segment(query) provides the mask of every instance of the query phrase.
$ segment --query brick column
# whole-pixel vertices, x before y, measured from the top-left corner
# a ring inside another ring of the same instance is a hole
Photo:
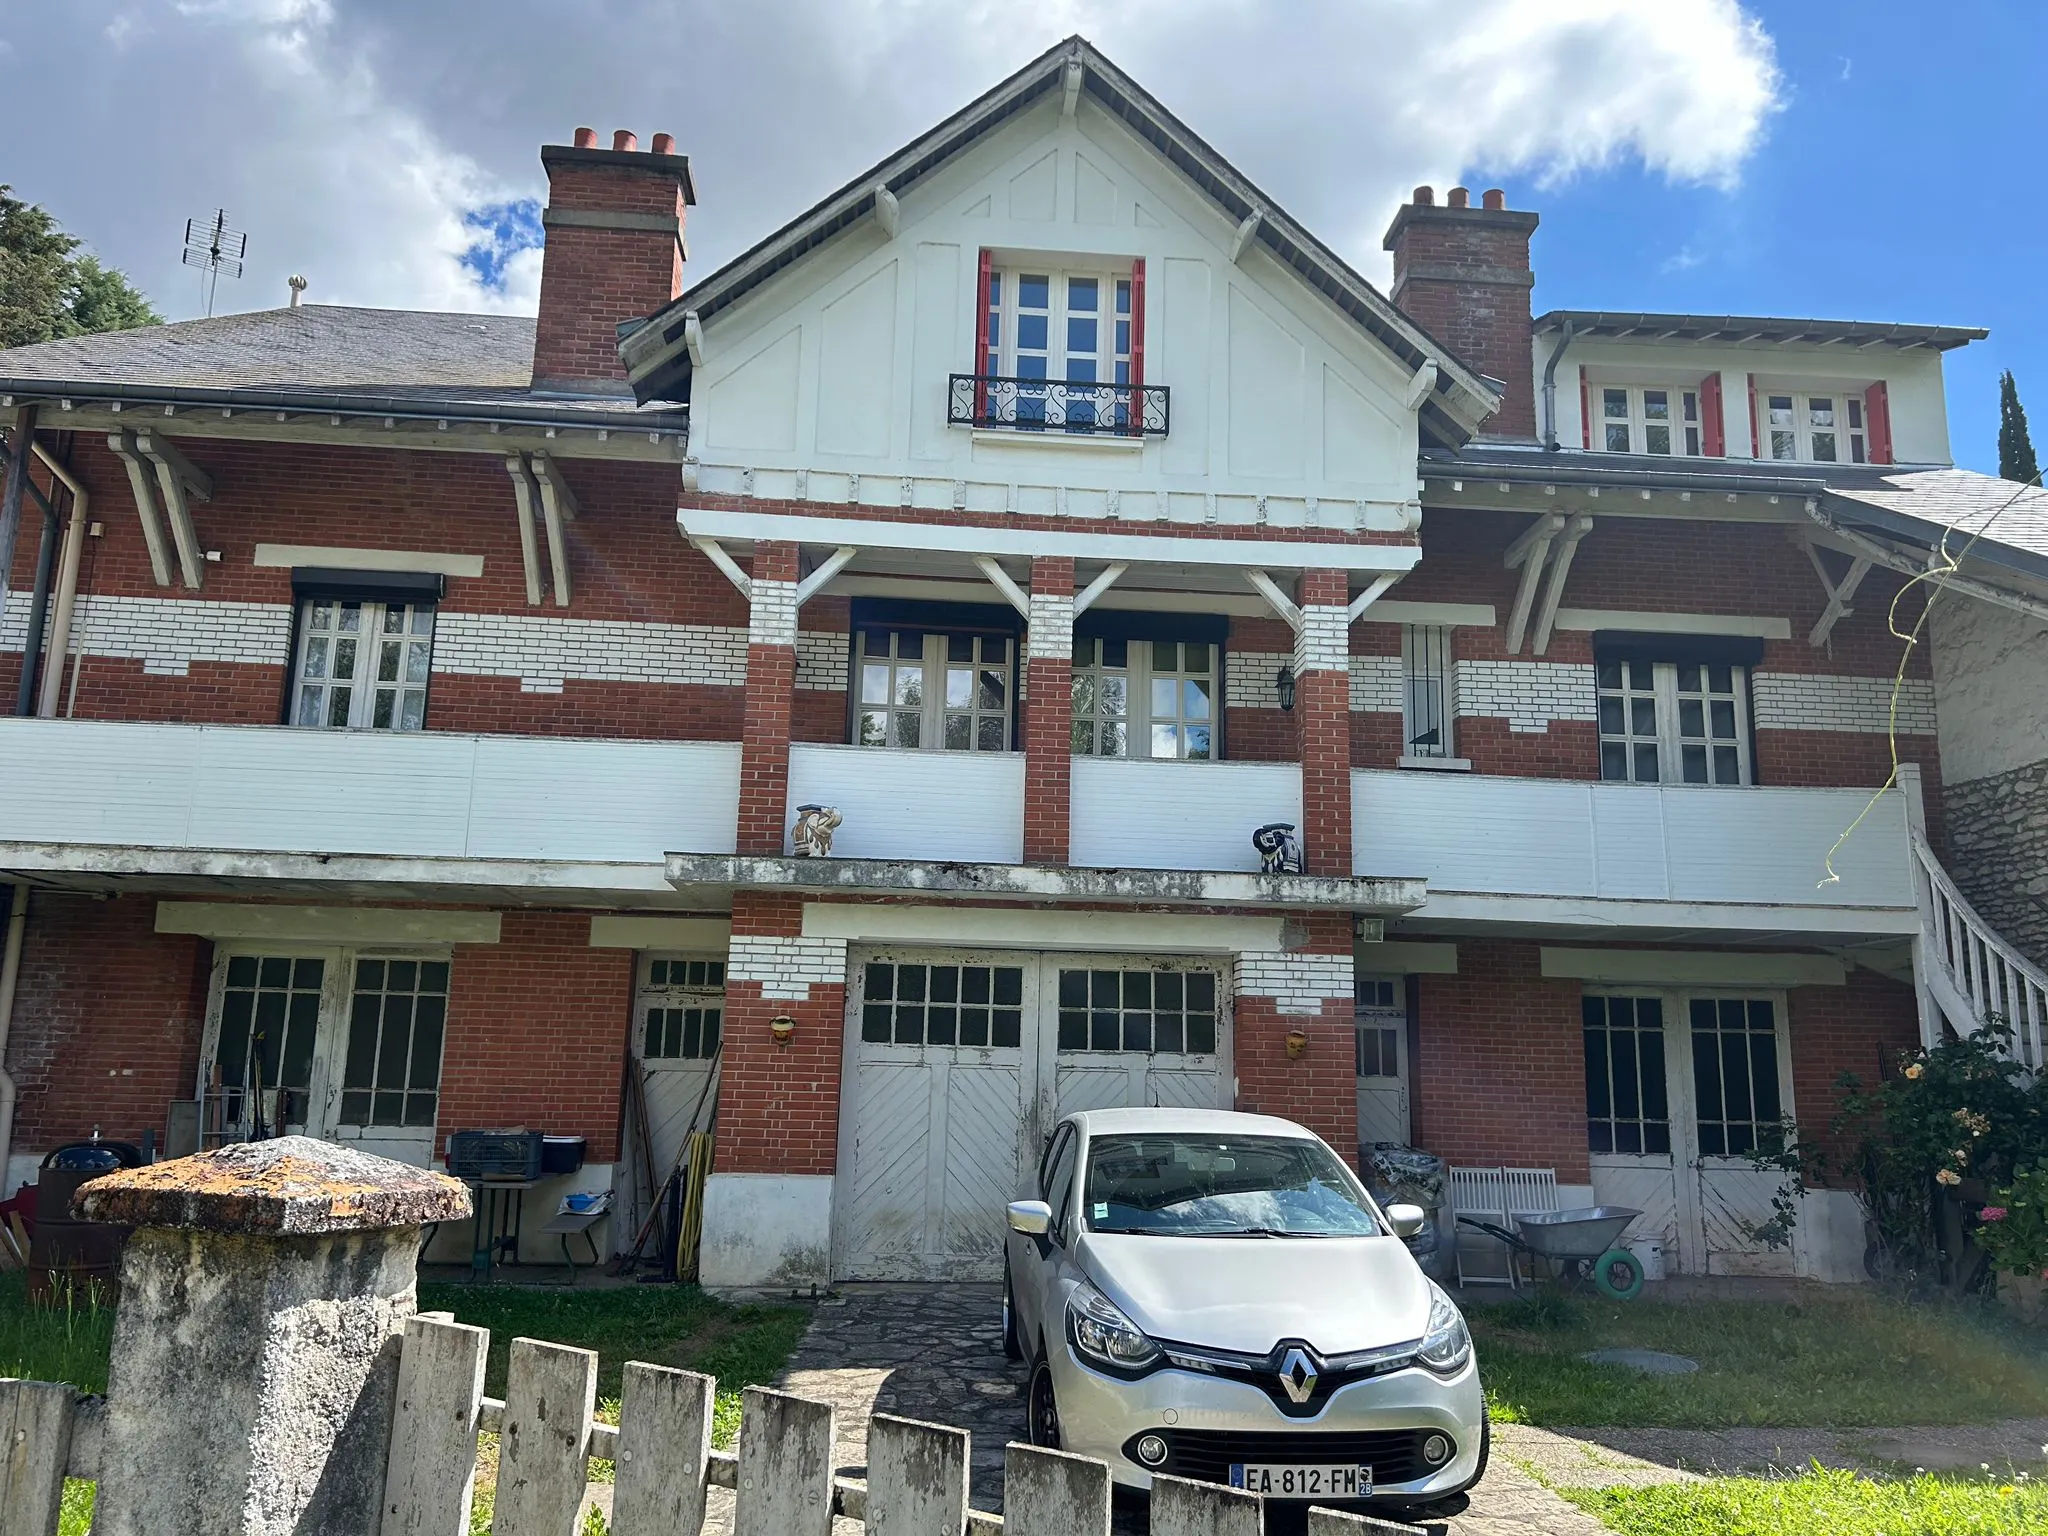
[[[793,542],[763,541],[755,545],[751,573],[752,585],[736,845],[738,853],[779,855],[786,851],[789,757],[796,668],[798,550]]]
[[[1024,708],[1025,777],[1023,849],[1026,864],[1065,865],[1069,859],[1072,746],[1072,712],[1071,691],[1074,561],[1067,557],[1035,557],[1032,562]]]
[[[1352,840],[1348,628],[1345,615],[1349,580],[1342,570],[1321,569],[1304,572],[1301,585],[1302,618],[1295,651],[1296,709],[1300,732],[1303,809],[1302,838],[1305,868],[1309,874],[1341,876],[1352,873]]]
[[[1299,920],[1306,931],[1302,950],[1239,953],[1234,976],[1234,1064],[1238,1082],[1238,1110],[1274,1114],[1297,1121],[1320,1135],[1349,1162],[1356,1163],[1358,1135],[1354,1022],[1354,971],[1349,914],[1321,913]],[[1297,1031],[1306,1038],[1299,1055],[1289,1055],[1286,1037]]]

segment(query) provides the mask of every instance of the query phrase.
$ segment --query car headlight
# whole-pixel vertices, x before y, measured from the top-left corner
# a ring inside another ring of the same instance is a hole
[[[1472,1354],[1472,1341],[1464,1319],[1447,1295],[1432,1282],[1431,1287],[1431,1304],[1425,1335],[1415,1358],[1430,1371],[1446,1375],[1454,1374],[1466,1364]]]
[[[1093,1362],[1119,1372],[1143,1371],[1160,1359],[1159,1347],[1101,1292],[1083,1280],[1069,1299],[1067,1313],[1070,1337],[1078,1352]]]

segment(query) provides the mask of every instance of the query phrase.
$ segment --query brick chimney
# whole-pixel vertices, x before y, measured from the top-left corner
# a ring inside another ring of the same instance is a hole
[[[684,214],[695,199],[688,158],[675,152],[670,134],[654,134],[650,151],[639,151],[634,133],[619,129],[610,149],[600,148],[593,129],[577,128],[572,146],[544,145],[540,153],[551,187],[543,218],[545,245],[531,384],[539,391],[577,395],[628,396],[631,392],[616,353],[618,323],[650,314],[678,296],[682,289]]]
[[[1530,294],[1534,279],[1529,256],[1530,237],[1540,221],[1535,213],[1508,211],[1502,190],[1486,190],[1480,207],[1470,207],[1467,188],[1451,188],[1445,205],[1436,205],[1432,187],[1416,187],[1412,202],[1399,208],[1382,242],[1394,256],[1393,302],[1467,364],[1507,386],[1501,410],[1486,422],[1485,436],[1530,439],[1536,435],[1532,356]]]

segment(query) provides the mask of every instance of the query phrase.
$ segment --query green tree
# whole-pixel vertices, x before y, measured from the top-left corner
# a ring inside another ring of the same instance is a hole
[[[105,266],[90,254],[79,254],[79,240],[65,233],[48,211],[13,197],[9,187],[0,183],[0,348],[10,348],[70,336],[161,323],[161,317],[121,271]]]
[[[2009,369],[2001,374],[2000,387],[1999,474],[2003,479],[2039,485],[2040,475],[2034,450],[2031,444],[2025,412],[2018,397],[2015,378]]]

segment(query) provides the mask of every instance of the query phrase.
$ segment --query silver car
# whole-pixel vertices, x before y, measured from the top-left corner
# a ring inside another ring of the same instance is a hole
[[[1003,1342],[1013,1358],[1030,1360],[1029,1429],[1032,1442],[1105,1459],[1118,1485],[1145,1489],[1156,1472],[1237,1486],[1269,1497],[1325,1503],[1427,1504],[1464,1491],[1484,1473],[1490,1436],[1472,1343],[1460,1311],[1417,1266],[1401,1239],[1419,1229],[1425,1213],[1410,1205],[1382,1210],[1330,1147],[1298,1124],[1272,1117],[1201,1110],[1120,1109],[1071,1114],[1056,1125],[1027,1196],[1008,1205]]]

